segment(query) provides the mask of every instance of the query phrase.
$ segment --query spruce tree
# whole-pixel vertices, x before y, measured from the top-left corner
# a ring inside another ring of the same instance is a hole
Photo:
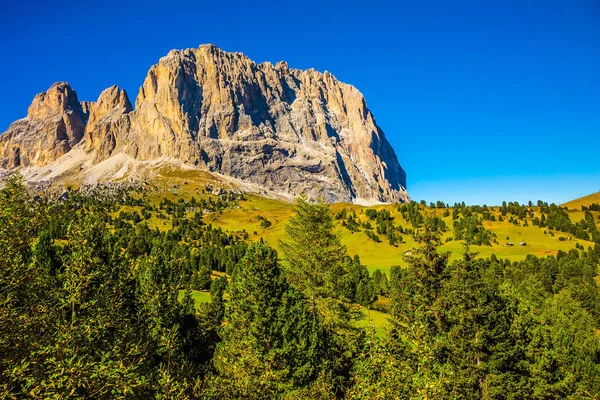
[[[286,391],[300,388],[309,384],[318,374],[321,355],[323,351],[323,331],[319,319],[315,319],[305,304],[305,300],[300,292],[288,284],[278,263],[276,251],[264,244],[254,243],[249,246],[246,255],[236,268],[230,284],[230,299],[226,307],[226,317],[227,323],[221,332],[222,342],[218,345],[214,360],[219,377],[216,381],[219,387],[228,391],[232,397],[257,398],[270,398],[281,394]]]
[[[364,317],[359,307],[349,303],[359,301],[368,306],[373,301],[374,293],[366,268],[361,266],[359,258],[352,259],[347,256],[346,247],[341,244],[340,235],[335,230],[334,220],[328,204],[321,200],[313,204],[303,197],[299,197],[295,205],[296,214],[290,219],[286,229],[286,241],[279,242],[287,260],[286,276],[292,285],[299,289],[307,300],[314,319],[321,319],[326,333],[324,337],[326,341],[327,353],[326,370],[328,375],[326,381],[340,390],[345,386],[351,370],[354,358],[360,348],[365,335],[356,323]]]
[[[289,221],[285,229],[287,240],[279,242],[288,264],[287,273],[288,279],[308,297],[314,302],[317,297],[325,297],[335,295],[338,289],[334,284],[344,272],[342,264],[346,255],[346,248],[341,244],[340,235],[334,230],[334,220],[328,204],[321,200],[316,203],[312,204],[304,197],[298,197],[295,207],[296,214]]]
[[[426,222],[422,231],[417,233],[414,238],[421,245],[413,255],[404,257],[409,265],[406,272],[401,275],[399,281],[394,283],[394,290],[392,294],[392,328],[390,345],[394,353],[404,361],[405,367],[411,370],[413,375],[412,386],[409,390],[412,396],[431,398],[444,396],[444,387],[449,380],[448,372],[445,363],[445,344],[442,329],[442,311],[439,307],[438,298],[443,288],[443,281],[448,263],[449,253],[439,253],[440,239],[431,229],[430,225]]]
[[[452,376],[447,389],[447,396],[467,399],[494,398],[502,393],[504,388],[514,383],[518,359],[515,358],[515,344],[510,335],[512,321],[511,308],[500,292],[498,282],[485,277],[485,270],[490,264],[475,258],[476,254],[471,252],[466,244],[463,259],[453,263],[449,267],[443,290],[438,299],[438,308],[443,311],[442,332],[446,345],[447,359]]]

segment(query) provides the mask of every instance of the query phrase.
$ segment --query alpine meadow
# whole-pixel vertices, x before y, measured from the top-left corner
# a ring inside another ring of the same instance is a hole
[[[6,88],[0,113],[0,253],[0,399],[285,399],[289,400],[486,399],[600,399],[600,166],[597,162],[600,52],[598,7],[586,1],[562,2],[408,3],[287,4],[199,4],[177,0],[168,5],[152,0],[145,5],[8,5],[0,50],[15,57],[0,67]],[[193,41],[216,41],[232,51]],[[254,62],[284,56],[288,62]]]

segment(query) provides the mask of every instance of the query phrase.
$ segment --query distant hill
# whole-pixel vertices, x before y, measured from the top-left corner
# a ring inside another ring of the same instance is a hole
[[[570,209],[581,209],[581,206],[588,206],[593,203],[600,204],[600,192],[595,193],[591,194],[569,201],[561,205]]]

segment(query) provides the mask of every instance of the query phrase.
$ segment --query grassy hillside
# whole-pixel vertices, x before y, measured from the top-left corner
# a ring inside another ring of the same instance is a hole
[[[524,259],[529,253],[538,256],[555,255],[559,250],[567,251],[579,244],[585,247],[593,246],[592,242],[578,239],[568,233],[552,231],[533,225],[530,214],[517,225],[507,220],[499,221],[500,207],[491,207],[490,214],[496,217],[496,221],[484,221],[483,226],[495,234],[497,243],[479,246],[474,245],[470,248],[484,258],[494,254],[500,258],[506,258],[516,261]],[[294,213],[293,204],[287,201],[268,198],[253,194],[247,194],[237,207],[227,207],[217,212],[208,212],[203,217],[204,222],[230,232],[247,232],[249,240],[258,240],[262,238],[279,250],[279,241],[284,238],[286,222]],[[154,181],[156,190],[143,195],[156,205],[163,199],[174,201],[181,199],[217,198],[210,188],[221,186],[227,188],[235,188],[234,184],[209,173],[197,171],[174,170],[161,170],[161,176]],[[372,272],[377,269],[387,273],[392,265],[405,266],[405,252],[416,247],[411,234],[403,234],[401,243],[391,246],[382,234],[380,242],[376,242],[367,236],[364,229],[354,232],[344,227],[338,220],[338,229],[350,255],[358,254],[362,262]],[[393,225],[412,229],[410,222],[404,219],[397,205],[385,205],[368,207],[345,203],[331,205],[332,212],[336,214],[343,210],[348,214],[354,213],[360,224],[370,221],[366,214],[368,209],[387,210],[393,219]],[[443,220],[448,229],[442,236],[443,243],[442,249],[450,252],[452,257],[460,257],[463,251],[463,241],[452,240],[454,236],[452,215],[444,216],[445,209],[433,208],[419,205],[419,210],[425,216],[437,216]],[[153,217],[147,221],[151,227],[166,229],[170,226],[168,220]],[[569,217],[573,223],[578,222],[585,216],[579,206],[578,211],[569,211]],[[577,200],[593,202],[596,195],[600,204],[600,193]],[[540,213],[538,207],[531,207],[534,217]],[[596,221],[600,213],[593,212]],[[520,246],[520,242],[525,242],[527,246]]]
[[[588,206],[593,203],[600,204],[600,192],[597,192],[575,199],[563,204],[562,206],[566,207],[570,210],[581,210],[581,206]]]
[[[472,246],[471,250],[478,252],[483,258],[495,254],[501,258],[508,258],[512,260],[523,260],[528,253],[540,256],[555,254],[560,250],[567,251],[575,247],[578,242],[586,247],[593,245],[593,243],[577,239],[566,233],[557,233],[552,236],[529,222],[529,226],[517,226],[505,220],[492,222],[486,221],[483,226],[497,234],[499,243],[491,246]],[[278,241],[283,238],[284,228],[288,218],[293,214],[293,205],[253,196],[241,203],[242,209],[225,211],[220,215],[213,215],[207,220],[214,224],[228,230],[238,230],[245,229],[253,239],[261,238],[278,248]],[[353,232],[340,226],[339,231],[342,237],[342,241],[347,247],[350,254],[358,254],[363,262],[371,272],[378,268],[387,273],[392,265],[405,265],[404,256],[406,250],[412,249],[415,245],[413,238],[409,235],[403,235],[404,242],[395,247],[390,245],[384,240],[377,243],[367,237],[364,232]],[[394,218],[394,222],[406,226],[410,224],[403,219],[396,206],[365,207],[346,204],[336,204],[331,207],[334,213],[344,208],[355,211],[361,221],[367,221],[365,214],[366,208],[387,209]],[[442,246],[443,250],[451,251],[452,257],[459,257],[463,251],[463,241],[450,241]],[[262,216],[273,222],[270,228],[261,228],[258,216]],[[423,212],[432,215],[436,214],[441,217],[443,210],[423,207]],[[452,227],[452,216],[442,218],[448,227]],[[444,234],[443,239],[453,236],[452,229]],[[526,242],[527,246],[520,247],[519,242]],[[568,238],[564,241],[559,240],[560,236]],[[500,214],[495,208],[494,215]],[[506,246],[509,241],[514,246]]]

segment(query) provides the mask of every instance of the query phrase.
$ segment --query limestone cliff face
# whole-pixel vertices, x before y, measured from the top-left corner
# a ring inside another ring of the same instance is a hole
[[[83,104],[84,109],[88,115],[88,119],[84,135],[85,150],[89,152],[94,151],[97,162],[110,157],[114,150],[116,145],[116,133],[121,134],[129,129],[130,125],[128,115],[133,109],[126,92],[116,86],[112,86],[102,92],[96,102]]]
[[[99,161],[121,152],[140,160],[150,160],[162,157],[174,158],[201,168],[244,180],[283,194],[295,195],[304,193],[313,198],[321,196],[330,201],[349,201],[360,199],[371,201],[393,202],[407,200],[406,177],[393,150],[368,109],[364,97],[355,87],[339,82],[332,74],[290,69],[285,62],[257,64],[242,54],[225,52],[211,45],[203,45],[196,49],[174,50],[151,67],[138,95],[134,112],[125,92],[115,87],[106,89],[96,103],[72,103],[79,111],[84,128],[77,131],[75,143],[83,138],[83,147]],[[0,138],[0,155],[10,160],[16,148],[23,149],[23,143],[10,139],[13,125]],[[12,166],[27,165],[21,161],[7,163]],[[30,158],[39,154],[32,148]],[[7,152],[9,142],[13,153]]]
[[[83,138],[87,117],[77,98],[75,91],[66,82],[58,82],[53,85],[45,92],[36,95],[30,107],[26,118],[16,121],[0,137],[0,165],[6,168],[12,168],[24,166],[43,166],[55,160],[66,153]]]

